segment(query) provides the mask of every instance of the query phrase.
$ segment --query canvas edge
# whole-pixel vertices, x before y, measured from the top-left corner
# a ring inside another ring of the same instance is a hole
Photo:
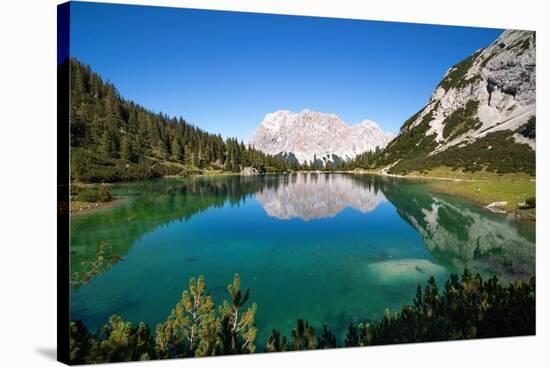
[[[70,140],[69,109],[70,103],[69,82],[70,82],[68,61],[70,56],[70,1],[57,5],[57,143],[57,360],[65,364],[69,364],[69,321],[70,317],[69,302],[69,245],[70,241],[69,206],[69,190]]]

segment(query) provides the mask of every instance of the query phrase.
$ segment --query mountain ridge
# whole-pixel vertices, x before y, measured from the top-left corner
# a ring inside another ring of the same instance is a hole
[[[266,114],[262,122],[252,136],[249,142],[252,146],[267,154],[278,155],[293,155],[300,164],[319,164],[325,167],[330,165],[338,164],[351,159],[362,153],[384,147],[396,136],[382,130],[376,122],[369,120],[364,120],[357,124],[350,126],[333,113],[324,113],[306,109],[297,113],[286,110],[280,110]]]
[[[391,142],[373,164],[386,172],[405,174],[412,171],[421,171],[440,166],[476,171],[483,169],[499,172],[511,172],[520,171],[534,174],[535,169],[536,115],[536,33],[528,31],[506,30],[490,45],[477,51],[447,70],[442,80],[436,87],[426,105],[403,124],[397,137]]]

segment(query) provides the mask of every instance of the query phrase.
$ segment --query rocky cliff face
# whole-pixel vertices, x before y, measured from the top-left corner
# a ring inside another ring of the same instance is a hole
[[[534,32],[526,31],[507,30],[489,46],[474,53],[448,70],[443,79],[436,88],[426,106],[404,123],[397,138],[388,146],[379,163],[391,172],[403,173],[443,165],[474,170],[483,168],[500,172],[519,171],[534,172],[536,89],[536,40]]]
[[[366,120],[351,127],[347,125],[335,115],[306,110],[299,113],[295,113],[288,111],[279,111],[267,114],[261,124],[250,139],[249,143],[258,149],[269,154],[286,156],[291,155],[296,158],[299,164],[317,162],[323,165],[336,163],[350,159],[361,153],[374,150],[378,147],[383,148],[393,139],[394,135],[383,131],[376,123]]]

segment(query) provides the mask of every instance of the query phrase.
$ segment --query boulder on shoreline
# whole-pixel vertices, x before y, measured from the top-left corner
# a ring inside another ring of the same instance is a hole
[[[493,202],[487,205],[486,208],[494,212],[499,213],[506,213],[506,210],[502,209],[508,205],[508,202],[506,201],[496,201],[498,202]]]
[[[257,175],[259,174],[259,172],[256,168],[252,167],[246,167],[242,169],[241,174],[242,175],[246,176]]]

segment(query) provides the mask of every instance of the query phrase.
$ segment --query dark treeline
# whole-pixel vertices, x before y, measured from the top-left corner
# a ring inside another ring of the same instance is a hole
[[[466,270],[461,278],[453,273],[441,292],[432,277],[424,289],[418,286],[416,296],[411,305],[404,305],[400,311],[391,313],[387,308],[382,319],[355,325],[350,323],[343,345],[338,344],[334,335],[326,325],[318,332],[306,322],[299,320],[289,339],[274,330],[267,343],[266,351],[276,351],[331,348],[342,346],[348,347],[438,341],[529,335],[535,335],[535,277],[526,282],[518,281],[505,285],[501,284],[495,276],[485,281],[478,275],[473,276]]]
[[[352,159],[343,163],[342,169],[346,170],[361,169],[366,169],[373,168],[375,162],[377,158],[381,154],[382,150],[378,147],[373,151],[367,151],[363,153],[359,154]]]
[[[452,275],[441,291],[432,277],[424,288],[419,286],[412,304],[404,305],[398,313],[386,310],[382,319],[356,324],[350,324],[343,343],[338,341],[334,333],[325,325],[318,329],[304,320],[298,320],[296,326],[287,337],[274,329],[263,350],[269,352],[377,345],[527,335],[535,335],[535,277],[526,282],[518,281],[503,285],[496,277],[484,280],[478,275],[473,276],[466,270],[462,276]],[[229,354],[252,353],[256,351],[255,341],[257,330],[254,323],[256,304],[246,307],[249,296],[249,289],[241,293],[239,276],[235,275],[234,282],[228,285],[229,300],[224,301],[220,307],[216,308],[208,292],[203,278],[191,279],[189,286],[164,323],[157,325],[155,337],[147,325],[141,323],[135,326],[117,316],[112,316],[107,324],[97,334],[91,334],[81,321],[73,321],[70,325],[70,357],[73,364],[206,356]]]
[[[315,171],[344,171],[358,169],[370,169],[378,167],[375,164],[378,157],[381,155],[382,149],[377,147],[372,151],[366,151],[357,155],[353,158],[348,160],[344,160],[333,154],[333,161],[323,160],[316,158],[312,161],[299,164],[298,161],[290,157],[286,158],[288,167],[292,170]]]
[[[137,180],[171,174],[192,173],[198,169],[209,168],[221,169],[232,172],[239,172],[245,167],[255,167],[259,172],[278,171],[287,171],[287,166],[285,160],[270,156],[245,145],[234,138],[224,139],[219,135],[208,133],[188,123],[181,118],[170,117],[162,113],[154,113],[135,103],[122,98],[112,83],[106,82],[88,66],[75,59],[69,59],[70,85],[71,175],[73,179],[85,182],[108,182]]]

